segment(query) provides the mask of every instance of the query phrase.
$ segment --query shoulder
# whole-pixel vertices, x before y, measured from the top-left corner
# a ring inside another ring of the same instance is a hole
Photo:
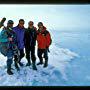
[[[26,30],[25,26],[23,29]]]
[[[25,28],[25,33],[28,32],[28,28]]]
[[[0,32],[6,32],[7,31],[7,27],[3,27],[2,31]]]
[[[16,26],[17,27],[13,27],[13,30],[17,30],[18,27]]]
[[[38,28],[34,27],[35,30],[38,30],[36,29]]]
[[[36,30],[36,33],[39,34],[39,30],[40,29]]]
[[[45,34],[49,34],[49,31],[47,30],[44,31]]]
[[[34,32],[37,32],[37,28],[35,27],[33,27]]]
[[[0,34],[0,35],[4,35],[8,33],[7,32],[5,29],[3,29]]]
[[[17,28],[19,26],[16,26],[12,28]]]

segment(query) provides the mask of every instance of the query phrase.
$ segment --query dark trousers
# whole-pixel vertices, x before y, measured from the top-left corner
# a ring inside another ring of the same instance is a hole
[[[24,55],[24,49],[19,49],[20,55],[20,60],[24,57],[25,53]]]
[[[21,60],[24,56],[24,50],[23,49],[19,49],[19,54],[20,52],[19,59],[19,63]],[[14,61],[17,62],[18,60],[18,59],[17,55],[14,55]]]
[[[11,69],[11,65],[13,61],[13,57],[14,53],[13,55],[13,50],[9,49],[7,53],[7,69]]]
[[[26,55],[26,59],[29,60],[30,60],[30,56],[32,61],[33,62],[35,63],[36,59],[35,54],[35,46],[27,48],[25,48]]]
[[[38,49],[38,53],[37,51],[40,62],[43,62],[43,57],[44,57],[47,62],[48,60],[48,53],[47,49]],[[42,56],[43,54],[44,56]]]

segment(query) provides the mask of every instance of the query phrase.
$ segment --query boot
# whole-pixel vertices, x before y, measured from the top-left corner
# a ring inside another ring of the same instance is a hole
[[[13,75],[13,72],[11,71],[11,67],[8,67],[7,71],[8,75]]]
[[[33,63],[32,61],[32,66],[33,70],[37,70],[37,68],[34,61]]]
[[[38,62],[37,65],[42,65],[43,64],[43,60],[44,59],[40,60],[39,64]]]
[[[31,63],[30,59],[27,59],[28,63],[27,62],[26,66],[30,66],[31,64]]]
[[[15,67],[17,70],[18,72],[20,69],[17,62],[15,62]]]
[[[40,62],[38,63],[36,64],[38,65],[42,65],[44,63]]]
[[[19,64],[21,67],[24,66],[23,63],[22,64],[19,60]]]
[[[48,66],[48,60],[45,60],[44,67],[43,65],[44,68]]]

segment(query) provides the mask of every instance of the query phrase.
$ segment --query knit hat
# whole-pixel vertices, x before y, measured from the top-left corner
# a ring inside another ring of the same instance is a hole
[[[44,23],[40,22],[39,21],[38,26],[41,25],[43,26],[43,24]]]
[[[8,20],[8,24],[13,24],[15,23],[11,20]]]

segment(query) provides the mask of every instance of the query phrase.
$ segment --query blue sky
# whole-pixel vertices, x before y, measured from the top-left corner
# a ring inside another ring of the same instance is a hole
[[[1,4],[0,7],[0,19],[4,17],[6,17],[8,21],[10,19],[14,20],[14,25],[15,27],[18,23],[18,20],[21,18],[25,19],[25,27],[27,27],[28,21],[32,20],[33,21],[34,21],[36,27],[37,27],[37,23],[40,21],[42,21],[47,28],[50,29],[56,29],[60,30],[64,29],[71,30],[80,29],[78,28],[83,29],[90,29],[90,5],[48,5],[44,4],[46,5],[40,4],[42,5],[36,4],[38,5],[30,4],[26,4],[28,5],[23,4],[19,5],[12,4],[10,5],[8,4],[4,5],[6,4]],[[6,20],[5,24],[5,26],[7,22]]]

